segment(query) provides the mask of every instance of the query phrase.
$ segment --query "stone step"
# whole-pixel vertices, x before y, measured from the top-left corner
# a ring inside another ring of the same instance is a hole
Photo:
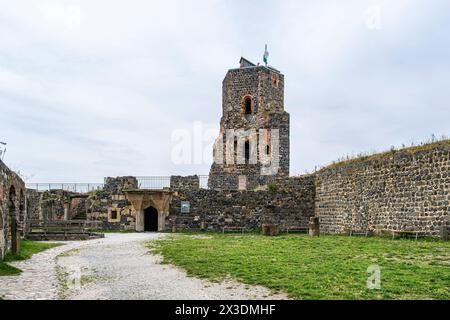
[[[32,232],[27,235],[27,239],[35,241],[65,241],[86,240],[93,239],[104,238],[104,234],[96,233],[68,233],[36,232]]]

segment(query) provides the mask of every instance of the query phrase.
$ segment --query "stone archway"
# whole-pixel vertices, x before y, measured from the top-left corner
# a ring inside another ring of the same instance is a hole
[[[158,213],[157,209],[152,206],[150,206],[144,210],[144,231],[158,231],[159,224]]]
[[[165,222],[166,218],[169,214],[169,206],[172,196],[172,192],[167,190],[152,190],[133,189],[129,190],[124,190],[127,199],[132,205],[135,216],[135,224],[136,222],[135,230],[140,232],[145,231],[145,210],[150,207],[152,207],[156,210],[157,218],[157,231],[161,231],[165,230]]]

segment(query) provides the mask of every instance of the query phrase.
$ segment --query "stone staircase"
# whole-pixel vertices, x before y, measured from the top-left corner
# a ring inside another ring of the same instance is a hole
[[[98,223],[84,220],[53,221],[37,220],[29,220],[27,227],[26,238],[30,240],[41,241],[60,241],[81,240],[85,240],[103,238],[104,234],[94,232],[93,230],[97,229]]]
[[[80,220],[85,221],[87,220],[87,216],[86,212],[81,212],[83,213],[79,213],[71,219],[75,220],[80,221]]]

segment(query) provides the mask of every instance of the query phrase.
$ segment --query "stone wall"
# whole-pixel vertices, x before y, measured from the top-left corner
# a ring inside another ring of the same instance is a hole
[[[49,191],[41,192],[40,203],[40,218],[43,220],[64,220],[64,209],[65,203],[70,203],[71,196],[76,195],[76,193],[58,189],[54,189]]]
[[[198,190],[199,188],[199,178],[196,174],[191,176],[171,176],[170,179],[170,189],[173,190]]]
[[[136,178],[128,176],[129,177],[109,177],[105,178],[105,184],[103,190],[98,190],[90,193],[85,203],[87,207],[87,220],[94,221],[101,221],[104,230],[135,230],[135,217],[132,211],[132,206],[126,198],[124,190],[129,189],[138,189],[138,183]]]
[[[223,227],[245,227],[250,230],[260,229],[262,222],[278,223],[281,229],[291,226],[307,227],[309,218],[314,215],[314,176],[309,176],[281,180],[269,185],[267,189],[242,191],[234,190],[223,191],[206,189],[186,189],[176,190],[170,206],[170,214],[166,220],[166,229],[171,231],[174,226],[176,230],[205,229],[215,231],[222,231]],[[181,213],[181,201],[190,201],[190,213]]]
[[[367,230],[379,233],[383,230],[415,230],[424,231],[430,235],[437,235],[442,224],[450,225],[450,141],[444,141],[439,143],[371,156],[366,159],[359,159],[334,165],[319,171],[316,175],[316,214],[320,219],[321,232],[328,233],[342,233],[348,230]]]
[[[103,190],[108,193],[113,194],[123,194],[123,190],[126,189],[137,189],[138,187],[138,182],[136,177],[128,176],[124,176],[126,177],[106,177],[104,182],[104,186]]]
[[[26,210],[26,192],[25,185],[21,178],[15,173],[12,171],[0,160],[0,260],[3,260],[5,253],[11,250],[15,251],[19,246],[19,242],[21,234],[26,222],[27,217]]]
[[[41,205],[40,201],[42,193],[34,189],[28,189],[26,190],[27,198],[27,216],[29,219],[36,220],[40,219],[40,215]]]

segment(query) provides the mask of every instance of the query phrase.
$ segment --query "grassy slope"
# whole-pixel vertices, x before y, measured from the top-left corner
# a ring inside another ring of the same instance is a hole
[[[152,244],[164,257],[165,263],[172,263],[183,267],[190,275],[218,280],[228,275],[245,283],[263,285],[274,290],[281,290],[288,293],[290,297],[300,299],[450,299],[450,243],[429,240],[417,241],[405,239],[393,240],[385,238],[366,238],[335,236],[322,236],[318,238],[312,238],[305,235],[284,235],[276,237],[265,237],[258,235],[228,235],[208,234],[203,237],[187,236],[174,237],[172,241],[160,240]],[[367,267],[377,263],[381,268],[381,290],[367,290],[366,285],[368,276]]]
[[[367,161],[380,160],[385,159],[391,157],[395,154],[415,154],[419,152],[427,151],[438,148],[442,146],[450,146],[450,139],[443,140],[427,143],[417,146],[409,147],[376,153],[369,155],[356,156],[347,160],[340,161],[330,164],[323,169],[330,169],[337,168],[348,165]]]
[[[20,254],[16,255],[9,253],[5,256],[4,262],[0,262],[0,276],[9,275],[15,275],[21,273],[21,270],[11,266],[6,263],[7,262],[23,260],[29,259],[32,255],[51,248],[61,245],[61,244],[38,242],[27,240],[21,240],[21,249]]]

